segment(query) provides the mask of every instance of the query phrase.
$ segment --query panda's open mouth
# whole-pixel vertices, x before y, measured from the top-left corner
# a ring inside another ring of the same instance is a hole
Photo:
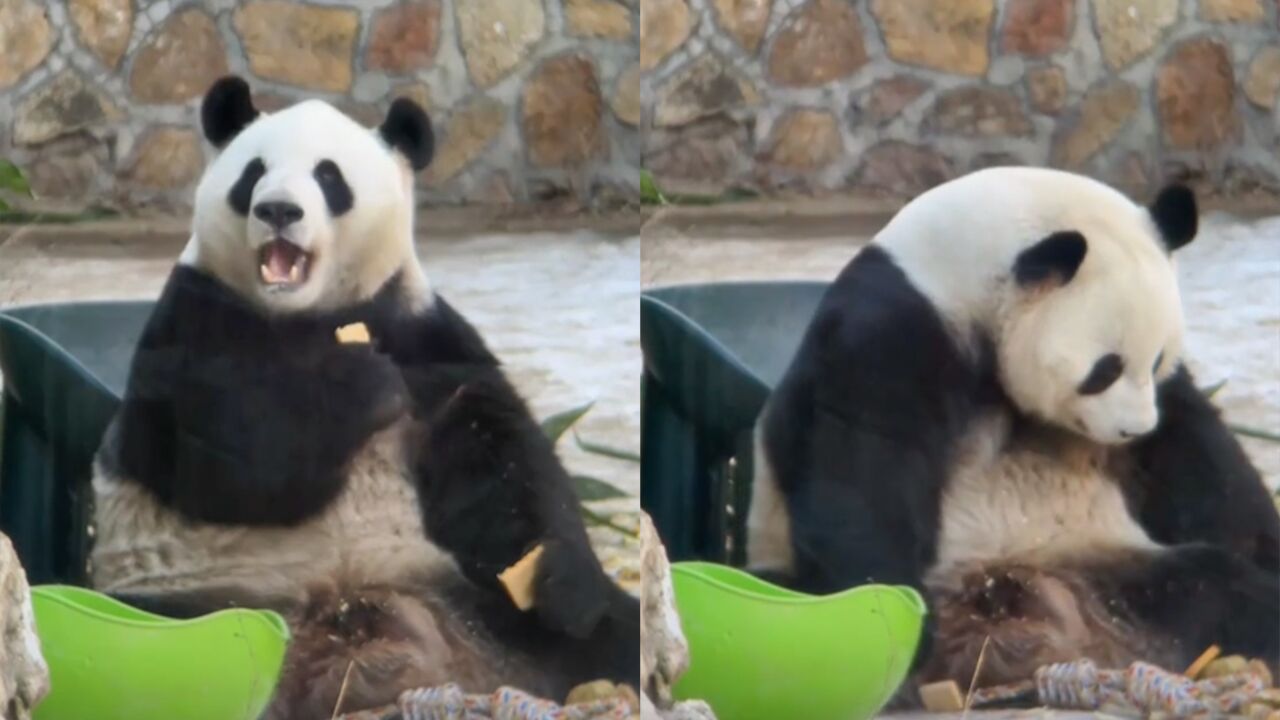
[[[301,285],[307,281],[311,264],[311,255],[300,247],[282,238],[277,238],[262,246],[259,251],[259,266],[260,278],[263,284],[276,289],[291,289]]]

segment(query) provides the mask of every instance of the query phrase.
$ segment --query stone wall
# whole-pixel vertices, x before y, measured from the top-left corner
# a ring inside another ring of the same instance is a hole
[[[1167,178],[1197,180],[1205,192],[1280,206],[1280,0],[643,0],[642,67],[644,162],[666,191],[718,192],[734,185],[771,192],[854,192],[905,197],[967,170],[995,164],[1051,165],[1085,172],[1142,197]]]
[[[248,76],[264,109],[278,108],[301,98],[323,97],[364,123],[376,124],[394,97],[408,95],[427,107],[437,125],[438,155],[419,183],[424,200],[439,203],[504,203],[570,195],[603,203],[635,195],[638,184],[638,0],[73,0],[0,0],[0,154],[24,167],[43,205],[182,209],[210,151],[198,134],[198,100],[214,79],[228,71]]]

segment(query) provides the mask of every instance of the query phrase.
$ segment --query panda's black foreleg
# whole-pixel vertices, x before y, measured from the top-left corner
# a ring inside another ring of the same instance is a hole
[[[1125,489],[1136,516],[1153,539],[1164,544],[1203,542],[1223,547],[1274,574],[1280,573],[1280,515],[1260,476],[1210,400],[1198,389],[1185,366],[1162,384],[1157,392],[1160,421],[1154,433],[1132,444],[1128,454],[1137,471]]]
[[[1219,645],[1225,653],[1263,658],[1275,666],[1280,665],[1280,575],[1264,570],[1235,554],[1220,547],[1201,544],[1185,544],[1143,555],[1136,560],[1118,562],[1097,576],[1103,597],[1116,597],[1139,624],[1170,643],[1177,663],[1188,664],[1210,645]]]

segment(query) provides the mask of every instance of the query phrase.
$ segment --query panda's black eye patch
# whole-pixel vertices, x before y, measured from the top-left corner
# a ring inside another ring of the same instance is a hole
[[[331,215],[338,216],[350,210],[353,206],[354,198],[351,190],[337,164],[327,159],[318,163],[313,171],[313,175],[320,187],[324,196]]]
[[[248,216],[254,188],[265,173],[265,166],[261,158],[255,158],[246,165],[241,175],[228,193],[228,203],[233,210],[243,216]]]
[[[1104,356],[1095,363],[1089,374],[1076,389],[1080,395],[1096,395],[1105,391],[1121,377],[1124,371],[1124,361],[1119,355],[1112,353]]]

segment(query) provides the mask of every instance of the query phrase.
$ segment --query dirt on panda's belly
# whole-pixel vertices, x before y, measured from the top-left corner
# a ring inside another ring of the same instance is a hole
[[[401,448],[402,433],[409,431],[407,423],[400,423],[374,436],[352,461],[346,488],[322,514],[296,526],[284,528],[235,527],[191,522],[159,504],[137,483],[95,471],[95,544],[89,567],[94,586],[108,592],[143,594],[193,591],[232,592],[242,588],[274,604],[301,600],[319,585],[357,587],[424,581],[441,574],[457,574],[453,559],[426,539],[415,492],[407,480],[408,472]]]
[[[1110,548],[1152,548],[1157,547],[1129,513],[1120,487],[1108,471],[1105,452],[1090,442],[1056,430],[1038,429],[1011,433],[1010,417],[1002,414],[989,416],[976,423],[962,445],[942,499],[937,558],[929,573],[930,584],[943,584],[984,564],[1009,561],[1035,564],[1088,556]]]

